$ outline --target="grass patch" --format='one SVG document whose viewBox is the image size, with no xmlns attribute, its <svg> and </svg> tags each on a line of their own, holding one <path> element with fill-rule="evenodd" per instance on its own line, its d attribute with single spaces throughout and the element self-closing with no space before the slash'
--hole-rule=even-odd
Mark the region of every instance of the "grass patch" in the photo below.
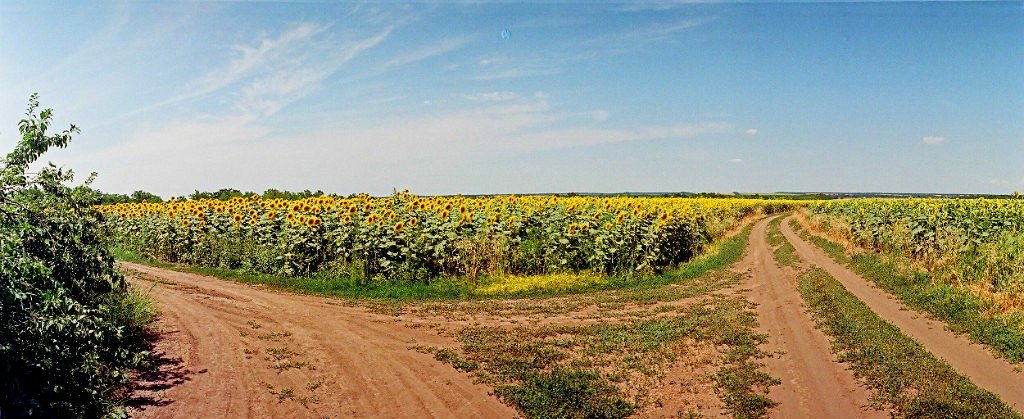
<svg viewBox="0 0 1024 419">
<path fill-rule="evenodd" d="M 398 281 L 364 282 L 352 278 L 333 276 L 327 273 L 319 273 L 306 277 L 296 278 L 226 269 L 174 264 L 158 261 L 115 247 L 110 248 L 115 259 L 185 272 L 196 273 L 246 283 L 261 284 L 284 290 L 301 293 L 348 298 L 393 301 L 431 301 L 472 300 L 517 297 L 546 297 L 639 287 L 653 287 L 698 277 L 712 270 L 722 268 L 738 261 L 749 238 L 751 228 L 749 225 L 738 233 L 723 240 L 710 247 L 705 253 L 682 264 L 676 269 L 642 279 L 631 279 L 579 274 L 563 274 L 548 276 L 557 280 L 545 280 L 543 276 L 537 279 L 517 277 L 486 279 L 476 288 L 461 279 L 439 278 L 421 282 Z M 574 283 L 566 278 L 578 278 Z"/>
<path fill-rule="evenodd" d="M 529 417 L 560 418 L 607 417 L 624 417 L 645 406 L 649 396 L 646 391 L 662 377 L 665 367 L 678 359 L 688 346 L 703 345 L 721 350 L 723 363 L 713 375 L 726 408 L 738 417 L 762 417 L 774 403 L 762 394 L 777 381 L 759 370 L 758 359 L 766 355 L 757 348 L 766 338 L 754 331 L 756 320 L 745 300 L 736 296 L 711 295 L 673 317 L 632 319 L 617 323 L 536 327 L 468 327 L 458 333 L 462 345 L 458 352 L 435 350 L 435 357 L 463 370 L 473 371 L 480 379 L 496 388 L 498 395 Z"/>
<path fill-rule="evenodd" d="M 610 384 L 598 373 L 578 368 L 566 369 L 558 367 L 549 372 L 528 374 L 522 384 L 497 387 L 497 394 L 518 407 L 527 417 L 544 418 L 624 418 L 634 411 L 635 405 L 623 399 L 614 385 Z"/>
<path fill-rule="evenodd" d="M 992 310 L 992 303 L 952 284 L 935 282 L 926 271 L 905 269 L 903 265 L 872 252 L 863 252 L 847 255 L 845 247 L 826 238 L 808 233 L 806 229 L 802 229 L 799 235 L 821 248 L 837 262 L 847 265 L 859 275 L 872 280 L 875 284 L 896 296 L 905 304 L 918 310 L 926 312 L 945 322 L 952 331 L 969 335 L 972 340 L 988 345 L 999 354 L 1013 362 L 1024 362 L 1024 333 L 1010 320 L 997 317 L 989 317 L 982 314 Z"/>
<path fill-rule="evenodd" d="M 800 262 L 800 258 L 796 255 L 795 248 L 788 242 L 776 248 L 773 252 L 774 258 L 780 266 L 793 266 Z"/>
<path fill-rule="evenodd" d="M 819 268 L 814 268 L 799 278 L 799 290 L 812 311 L 820 327 L 833 338 L 833 351 L 837 353 L 841 361 L 850 363 L 856 375 L 876 390 L 875 401 L 881 404 L 893 406 L 902 417 L 959 417 L 1020 418 L 995 395 L 978 387 L 881 318 L 849 292 L 837 281 Z"/>
<path fill-rule="evenodd" d="M 780 227 L 781 220 L 786 217 L 782 216 L 777 216 L 768 223 L 767 228 L 766 240 L 770 247 L 775 248 L 785 243 L 785 239 L 781 232 Z"/>
<path fill-rule="evenodd" d="M 781 266 L 794 266 L 800 261 L 795 252 L 795 248 L 785 238 L 781 231 L 781 222 L 784 217 L 780 216 L 771 220 L 768 224 L 766 239 L 767 242 L 773 250 L 773 255 L 776 262 Z"/>
</svg>

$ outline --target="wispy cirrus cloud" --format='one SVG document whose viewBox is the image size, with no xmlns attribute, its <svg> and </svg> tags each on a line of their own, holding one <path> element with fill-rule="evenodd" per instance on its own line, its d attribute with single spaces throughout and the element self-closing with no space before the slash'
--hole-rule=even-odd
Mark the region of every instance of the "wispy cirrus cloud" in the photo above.
<svg viewBox="0 0 1024 419">
<path fill-rule="evenodd" d="M 466 35 L 468 36 L 451 37 L 442 39 L 438 41 L 429 43 L 415 50 L 400 55 L 383 64 L 384 69 L 389 69 L 395 67 L 414 63 L 443 55 L 463 47 L 480 36 L 476 35 Z"/>
<path fill-rule="evenodd" d="M 601 118 L 580 118 L 580 112 L 570 109 L 552 109 L 548 94 L 539 92 L 529 95 L 514 93 L 514 98 L 497 101 L 485 100 L 467 108 L 435 111 L 429 114 L 395 116 L 382 120 L 340 119 L 337 125 L 318 127 L 306 132 L 273 132 L 244 117 L 207 117 L 185 122 L 145 128 L 132 135 L 132 141 L 93 157 L 112 161 L 126 155 L 133 156 L 131 164 L 119 166 L 107 176 L 113 180 L 126 175 L 157 192 L 166 194 L 188 192 L 180 188 L 216 188 L 209 179 L 244 189 L 267 181 L 266 173 L 274 173 L 274 184 L 286 187 L 300 187 L 312 182 L 341 178 L 377 183 L 369 175 L 386 169 L 389 181 L 407 182 L 422 178 L 425 167 L 456 167 L 489 158 L 553 150 L 578 148 L 610 144 L 659 140 L 683 140 L 735 132 L 732 123 L 702 122 L 607 127 Z M 212 157 L 227 155 L 237 162 L 260 162 L 259 166 L 231 165 L 228 171 Z M 494 97 L 510 96 L 499 90 Z M 174 161 L 173 167 L 158 163 Z"/>
<path fill-rule="evenodd" d="M 618 7 L 617 10 L 628 12 L 659 11 L 670 10 L 693 5 L 693 4 L 710 3 L 710 1 L 694 0 L 659 0 L 657 1 L 634 1 L 626 2 Z"/>
<path fill-rule="evenodd" d="M 316 90 L 323 81 L 360 53 L 375 46 L 384 40 L 392 30 L 390 26 L 374 36 L 343 43 L 327 42 L 315 43 L 297 51 L 290 51 L 289 55 L 266 65 L 261 75 L 255 77 L 242 89 L 240 98 L 236 104 L 236 109 L 246 114 L 258 116 L 270 116 L 276 114 L 283 106 L 301 99 Z"/>
<path fill-rule="evenodd" d="M 177 103 L 200 98 L 223 91 L 231 87 L 238 87 L 237 98 L 234 105 L 235 110 L 257 116 L 270 116 L 287 104 L 303 97 L 315 89 L 318 84 L 360 53 L 380 43 L 391 33 L 394 27 L 388 27 L 376 34 L 362 39 L 341 41 L 317 38 L 332 26 L 310 23 L 302 23 L 293 26 L 275 37 L 264 37 L 248 44 L 232 45 L 232 49 L 238 54 L 222 66 L 213 69 L 186 85 L 181 93 L 126 114 L 121 117 L 134 115 Z"/>
<path fill-rule="evenodd" d="M 474 78 L 475 80 L 486 81 L 540 76 L 553 75 L 560 73 L 560 69 L 553 66 L 532 66 L 528 65 L 523 67 L 503 69 L 478 75 Z"/>
<path fill-rule="evenodd" d="M 922 143 L 928 145 L 934 145 L 939 144 L 945 141 L 945 137 L 933 136 L 927 136 L 922 138 Z"/>
<path fill-rule="evenodd" d="M 506 101 L 515 99 L 519 96 L 517 93 L 509 91 L 495 91 L 491 92 L 468 94 L 463 95 L 463 98 L 472 101 Z"/>
<path fill-rule="evenodd" d="M 637 49 L 650 42 L 663 40 L 683 31 L 699 27 L 715 21 L 718 17 L 711 16 L 707 17 L 691 17 L 668 23 L 655 23 L 633 29 L 611 33 L 586 40 L 583 45 L 604 47 L 613 51 L 620 48 Z"/>
</svg>

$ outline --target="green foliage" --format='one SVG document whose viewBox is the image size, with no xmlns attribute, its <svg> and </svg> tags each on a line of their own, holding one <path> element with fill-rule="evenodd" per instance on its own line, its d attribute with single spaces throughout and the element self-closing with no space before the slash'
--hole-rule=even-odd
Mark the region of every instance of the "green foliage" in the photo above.
<svg viewBox="0 0 1024 419">
<path fill-rule="evenodd" d="M 662 285 L 695 279 L 739 261 L 748 242 L 751 226 L 748 227 L 710 247 L 707 252 L 682 264 L 676 269 L 639 281 L 623 278 L 609 277 L 597 282 L 590 282 L 559 289 L 536 289 L 507 293 L 493 293 L 481 295 L 478 288 L 458 279 L 440 278 L 429 281 L 365 281 L 357 276 L 348 276 L 330 271 L 320 271 L 308 276 L 296 277 L 256 273 L 239 269 L 214 268 L 166 263 L 115 246 L 110 248 L 116 259 L 188 272 L 193 272 L 241 282 L 267 285 L 294 292 L 349 298 L 395 301 L 434 300 L 462 300 L 507 297 L 542 297 L 568 294 L 587 293 L 605 290 L 645 288 L 647 293 Z M 493 278 L 497 282 L 503 278 Z"/>
<path fill-rule="evenodd" d="M 613 199 L 534 197 L 466 198 L 420 197 L 404 192 L 385 198 L 312 197 L 296 201 L 235 196 L 228 200 L 210 199 L 179 201 L 163 204 L 122 204 L 101 206 L 114 233 L 110 243 L 133 254 L 167 262 L 300 278 L 327 273 L 366 284 L 374 282 L 431 282 L 440 278 L 463 279 L 475 286 L 480 278 L 574 273 L 636 279 L 668 271 L 700 254 L 744 217 L 793 207 L 789 202 L 746 200 L 701 200 L 662 198 L 619 198 Z"/>
<path fill-rule="evenodd" d="M 26 116 L 19 124 L 21 139 L 15 149 L 0 162 L 0 311 L 0 411 L 7 417 L 100 417 L 117 413 L 119 400 L 134 368 L 144 364 L 147 359 L 142 337 L 153 311 L 142 298 L 127 293 L 127 286 L 115 269 L 112 258 L 101 243 L 102 227 L 99 214 L 92 207 L 95 197 L 87 187 L 72 188 L 64 185 L 72 180 L 72 173 L 50 164 L 33 174 L 28 172 L 30 165 L 51 147 L 65 147 L 78 128 L 74 126 L 56 135 L 47 135 L 53 111 L 48 108 L 37 113 L 38 96 L 32 95 Z"/>
<path fill-rule="evenodd" d="M 971 282 L 985 286 L 994 292 L 1024 293 L 1024 199 L 873 199 L 869 200 L 843 200 L 818 203 L 809 206 L 817 221 L 828 229 L 845 236 L 860 246 L 887 254 L 911 259 L 925 266 L 935 275 L 950 282 Z"/>
<path fill-rule="evenodd" d="M 608 383 L 596 372 L 576 368 L 570 369 L 556 367 L 551 372 L 532 373 L 527 376 L 522 385 L 498 387 L 497 393 L 519 407 L 528 417 L 543 418 L 623 418 L 629 415 L 635 408 L 633 404 L 623 399 L 615 386 Z"/>
</svg>

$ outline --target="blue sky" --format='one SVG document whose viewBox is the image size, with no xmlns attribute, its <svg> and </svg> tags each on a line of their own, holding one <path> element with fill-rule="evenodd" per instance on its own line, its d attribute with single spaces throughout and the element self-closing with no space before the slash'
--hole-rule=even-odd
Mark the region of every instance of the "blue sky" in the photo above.
<svg viewBox="0 0 1024 419">
<path fill-rule="evenodd" d="M 226 187 L 261 191 L 267 188 L 384 194 L 406 187 L 421 194 L 594 191 L 836 191 L 1006 193 L 1024 189 L 1024 6 L 1021 2 L 797 3 L 462 3 L 196 2 L 1 2 L 0 13 L 0 148 L 11 150 L 29 93 L 38 92 L 62 125 L 73 122 L 83 129 L 68 148 L 45 157 L 80 173 L 100 172 L 95 186 L 115 193 L 143 189 L 165 196 Z"/>
</svg>

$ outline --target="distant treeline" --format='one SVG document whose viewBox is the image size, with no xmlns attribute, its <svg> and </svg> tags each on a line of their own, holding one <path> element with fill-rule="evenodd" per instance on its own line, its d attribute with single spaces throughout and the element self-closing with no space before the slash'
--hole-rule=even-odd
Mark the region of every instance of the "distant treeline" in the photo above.
<svg viewBox="0 0 1024 419">
<path fill-rule="evenodd" d="M 824 200 L 850 198 L 943 198 L 974 199 L 978 198 L 995 199 L 1020 198 L 1019 192 L 1012 195 L 970 194 L 889 193 L 814 192 L 816 193 L 789 192 L 775 193 L 737 193 L 645 192 L 595 193 L 582 193 L 572 192 L 566 193 L 517 194 L 515 195 L 550 195 L 563 197 L 582 196 L 626 197 L 675 197 L 773 199 L 804 200 Z M 236 197 L 249 197 L 257 195 L 264 199 L 278 199 L 293 200 L 325 195 L 342 196 L 334 194 L 327 194 L 320 190 L 315 191 L 305 190 L 300 192 L 286 191 L 271 188 L 261 193 L 241 191 L 233 188 L 223 188 L 212 192 L 195 190 L 191 195 L 170 198 L 175 200 L 194 199 L 208 199 L 229 200 Z M 96 202 L 100 204 L 118 203 L 163 202 L 163 198 L 154 194 L 140 190 L 127 194 L 113 194 L 92 190 L 96 197 Z M 470 197 L 483 197 L 508 195 L 510 194 L 497 194 L 475 195 L 464 195 Z M 357 196 L 359 194 L 352 194 L 347 197 Z"/>
<path fill-rule="evenodd" d="M 257 195 L 265 199 L 281 199 L 292 200 L 325 195 L 324 191 L 315 191 L 305 190 L 300 192 L 284 191 L 271 188 L 261 193 L 241 191 L 233 188 L 223 188 L 212 192 L 197 190 L 187 196 L 177 197 L 171 197 L 172 200 L 195 199 L 210 199 L 229 200 L 236 197 L 249 197 Z M 163 198 L 149 192 L 138 190 L 129 194 L 115 194 L 92 190 L 96 197 L 96 202 L 100 204 L 150 202 L 155 203 L 164 202 Z"/>
</svg>

